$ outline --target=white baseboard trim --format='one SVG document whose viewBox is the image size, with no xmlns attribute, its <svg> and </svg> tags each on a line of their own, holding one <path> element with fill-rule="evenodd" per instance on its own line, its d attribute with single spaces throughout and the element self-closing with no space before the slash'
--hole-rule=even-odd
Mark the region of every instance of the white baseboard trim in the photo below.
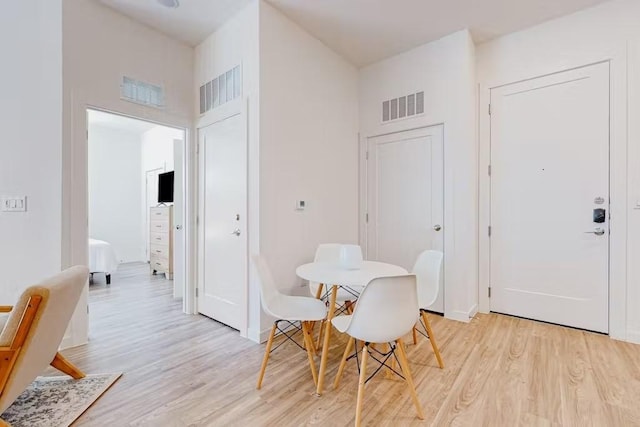
<svg viewBox="0 0 640 427">
<path fill-rule="evenodd" d="M 468 315 L 470 319 L 474 318 L 478 312 L 478 304 L 475 304 L 469 311 Z"/>
<path fill-rule="evenodd" d="M 631 343 L 640 344 L 640 331 L 627 330 L 627 334 L 626 341 Z"/>
<path fill-rule="evenodd" d="M 469 314 L 468 312 L 460 311 L 456 311 L 458 310 L 452 312 L 445 315 L 445 318 L 467 323 L 470 321 Z"/>
<path fill-rule="evenodd" d="M 266 330 L 260 331 L 256 329 L 249 328 L 247 332 L 247 338 L 252 341 L 259 344 L 265 342 L 268 338 L 269 330 Z"/>
<path fill-rule="evenodd" d="M 468 323 L 478 312 L 478 306 L 479 305 L 475 304 L 467 311 L 455 310 L 450 313 L 445 314 L 445 318 L 446 318 L 463 322 Z"/>
</svg>

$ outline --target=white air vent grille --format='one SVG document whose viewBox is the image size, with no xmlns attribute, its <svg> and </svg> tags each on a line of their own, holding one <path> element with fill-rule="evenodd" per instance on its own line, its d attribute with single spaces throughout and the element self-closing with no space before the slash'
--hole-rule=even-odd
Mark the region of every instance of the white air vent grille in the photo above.
<svg viewBox="0 0 640 427">
<path fill-rule="evenodd" d="M 139 104 L 156 108 L 163 108 L 165 100 L 164 89 L 160 86 L 155 85 L 141 81 L 125 76 L 123 76 L 120 88 L 121 95 L 121 99 Z"/>
<path fill-rule="evenodd" d="M 382 122 L 388 122 L 422 114 L 424 113 L 424 91 L 385 101 L 382 102 Z"/>
<path fill-rule="evenodd" d="M 220 106 L 241 96 L 242 80 L 241 66 L 237 66 L 232 69 L 220 75 L 214 79 L 200 86 L 200 114 L 203 114 L 210 110 Z"/>
</svg>

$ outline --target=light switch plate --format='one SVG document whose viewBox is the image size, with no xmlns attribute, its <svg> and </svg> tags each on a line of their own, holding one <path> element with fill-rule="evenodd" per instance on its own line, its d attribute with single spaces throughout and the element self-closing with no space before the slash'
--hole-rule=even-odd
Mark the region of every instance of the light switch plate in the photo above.
<svg viewBox="0 0 640 427">
<path fill-rule="evenodd" d="M 6 196 L 2 196 L 0 203 L 0 210 L 3 212 L 26 212 L 27 208 L 26 203 L 26 196 L 18 196 L 14 197 Z"/>
</svg>

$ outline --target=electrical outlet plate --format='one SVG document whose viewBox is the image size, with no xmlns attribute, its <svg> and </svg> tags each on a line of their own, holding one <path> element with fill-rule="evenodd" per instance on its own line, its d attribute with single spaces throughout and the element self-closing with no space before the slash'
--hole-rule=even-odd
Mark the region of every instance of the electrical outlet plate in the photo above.
<svg viewBox="0 0 640 427">
<path fill-rule="evenodd" d="M 26 212 L 26 196 L 19 196 L 15 197 L 3 196 L 0 202 L 0 210 L 3 212 Z"/>
</svg>

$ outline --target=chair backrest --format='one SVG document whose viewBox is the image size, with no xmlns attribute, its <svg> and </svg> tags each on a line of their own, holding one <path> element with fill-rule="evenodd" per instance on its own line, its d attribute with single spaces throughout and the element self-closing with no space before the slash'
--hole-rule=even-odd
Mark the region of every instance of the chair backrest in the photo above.
<svg viewBox="0 0 640 427">
<path fill-rule="evenodd" d="M 275 317 L 279 317 L 276 312 L 281 298 L 281 294 L 277 288 L 270 269 L 265 259 L 260 255 L 253 255 L 252 260 L 258 274 L 260 289 L 260 296 L 263 309 L 268 314 Z"/>
<path fill-rule="evenodd" d="M 321 244 L 317 247 L 314 259 L 314 262 L 322 262 L 334 264 L 338 264 L 340 261 L 341 248 L 342 244 L 329 243 L 327 244 Z"/>
<path fill-rule="evenodd" d="M 415 275 L 404 275 L 379 278 L 374 279 L 367 284 L 359 298 L 354 311 L 352 319 L 346 331 L 350 335 L 359 340 L 376 343 L 392 342 L 411 331 L 419 316 L 416 279 Z"/>
<path fill-rule="evenodd" d="M 416 275 L 417 281 L 419 307 L 425 309 L 432 305 L 438 297 L 440 286 L 442 266 L 443 264 L 443 252 L 432 250 L 426 250 L 420 254 L 415 264 L 412 272 Z"/>
<path fill-rule="evenodd" d="M 340 260 L 341 250 L 341 244 L 331 243 L 321 244 L 317 247 L 314 259 L 314 262 L 322 262 L 332 264 L 339 264 Z M 309 288 L 311 296 L 316 297 L 317 290 L 320 283 L 313 282 L 309 282 Z"/>
<path fill-rule="evenodd" d="M 40 283 L 25 290 L 12 310 L 0 335 L 0 349 L 17 348 L 16 358 L 0 395 L 0 413 L 4 411 L 26 388 L 34 379 L 44 371 L 54 359 L 83 290 L 87 286 L 89 272 L 86 267 L 77 266 L 66 270 Z M 32 309 L 36 301 L 40 301 L 36 309 Z M 16 341 L 23 341 L 20 346 Z M 30 327 L 24 328 L 28 322 Z M 32 315 L 31 319 L 26 318 Z"/>
</svg>

